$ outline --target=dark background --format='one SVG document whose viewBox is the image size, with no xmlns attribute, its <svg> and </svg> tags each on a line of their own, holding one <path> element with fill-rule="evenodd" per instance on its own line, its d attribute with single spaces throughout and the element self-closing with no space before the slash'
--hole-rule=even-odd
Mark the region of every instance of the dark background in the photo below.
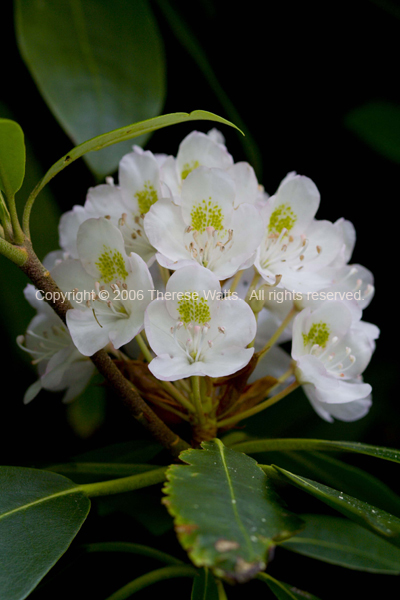
<svg viewBox="0 0 400 600">
<path fill-rule="evenodd" d="M 290 2 L 228 3 L 204 0 L 193 3 L 180 1 L 173 4 L 201 44 L 220 83 L 262 151 L 262 176 L 260 180 L 271 194 L 290 169 L 313 178 L 323 196 L 317 218 L 333 220 L 343 216 L 353 222 L 357 231 L 357 243 L 352 262 L 360 263 L 372 270 L 376 278 L 377 294 L 363 318 L 380 326 L 381 334 L 373 360 L 365 373 L 365 380 L 373 385 L 374 403 L 368 416 L 357 423 L 328 425 L 317 417 L 300 391 L 246 426 L 248 430 L 266 436 L 275 435 L 354 440 L 394 447 L 400 447 L 400 412 L 397 381 L 398 367 L 398 249 L 397 217 L 399 165 L 374 151 L 345 126 L 347 114 L 367 101 L 399 102 L 399 58 L 400 8 L 394 3 L 363 1 L 339 1 L 335 3 Z M 128 421 L 117 399 L 108 398 L 105 423 L 84 440 L 68 424 L 66 408 L 55 394 L 43 393 L 28 407 L 22 405 L 23 393 L 36 376 L 10 336 L 6 328 L 1 338 L 0 463 L 37 466 L 45 462 L 59 462 L 77 453 L 144 434 Z M 12 2 L 2 4 L 0 47 L 2 78 L 0 97 L 23 128 L 44 171 L 72 146 L 42 99 L 18 53 L 13 33 Z M 353 597 L 353 589 L 361 597 L 369 597 L 372 583 L 391 586 L 396 578 L 352 572 L 279 550 L 270 568 L 271 574 L 326 599 Z M 164 113 L 205 109 L 229 118 L 201 71 L 177 40 L 156 3 L 153 7 L 166 48 L 168 93 Z M 96 556 L 77 562 L 77 574 L 63 576 L 63 587 L 73 593 L 79 572 L 83 578 L 78 596 L 100 598 L 129 580 L 142 563 L 123 558 L 110 565 L 109 558 Z M 112 539 L 143 541 L 147 533 L 139 518 L 128 523 L 117 512 L 105 518 L 100 530 L 94 511 L 80 536 L 85 541 Z M 95 182 L 81 160 L 49 184 L 62 212 L 85 200 L 86 189 Z M 152 151 L 176 154 L 180 140 L 195 127 L 206 132 L 213 124 L 201 123 L 192 126 L 181 125 L 155 133 L 147 146 Z M 347 461 L 367 469 L 399 492 L 398 466 L 366 457 L 345 457 Z M 239 134 L 225 126 L 226 143 L 235 160 L 246 160 Z M 1 296 L 7 294 L 10 277 L 24 284 L 24 277 L 0 261 Z M 174 553 L 181 551 L 171 532 L 151 541 Z M 310 512 L 324 507 L 298 493 L 294 508 Z M 55 579 L 32 596 L 39 599 L 53 597 L 58 584 Z M 168 584 L 178 598 L 190 597 L 190 585 L 181 582 Z M 18 317 L 22 332 L 32 316 L 28 309 Z M 262 583 L 253 581 L 244 593 L 262 593 Z M 163 590 L 161 586 L 140 593 L 146 598 Z M 92 580 L 99 574 L 100 581 L 98 589 Z M 239 590 L 229 593 L 230 598 L 239 597 Z"/>
</svg>

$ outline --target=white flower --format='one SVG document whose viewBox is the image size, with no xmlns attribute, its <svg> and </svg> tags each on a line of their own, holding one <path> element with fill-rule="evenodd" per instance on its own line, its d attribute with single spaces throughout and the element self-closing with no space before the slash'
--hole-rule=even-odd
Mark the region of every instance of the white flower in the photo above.
<svg viewBox="0 0 400 600">
<path fill-rule="evenodd" d="M 79 353 L 73 343 L 67 328 L 53 310 L 42 298 L 41 294 L 30 283 L 24 290 L 25 297 L 28 301 L 38 312 L 29 325 L 25 336 L 20 336 L 16 339 L 20 347 L 31 355 L 34 364 L 38 365 L 39 375 L 38 381 L 31 385 L 26 392 L 24 398 L 25 405 L 34 399 L 41 389 L 52 391 L 59 391 L 66 390 L 62 402 L 68 402 L 79 396 L 88 384 L 95 370 L 93 363 L 86 357 Z"/>
<path fill-rule="evenodd" d="M 264 191 L 263 186 L 259 185 L 253 168 L 246 162 L 234 163 L 232 157 L 227 151 L 223 135 L 216 129 L 212 129 L 206 134 L 194 130 L 181 142 L 176 159 L 170 155 L 162 164 L 161 178 L 174 197 L 176 203 L 179 203 L 183 183 L 190 173 L 199 167 L 218 168 L 226 171 L 235 182 L 236 188 L 235 206 L 244 203 L 256 204 L 263 203 L 268 196 Z"/>
<path fill-rule="evenodd" d="M 108 183 L 90 188 L 84 206 L 74 206 L 73 210 L 66 213 L 62 216 L 59 229 L 60 233 L 60 246 L 74 258 L 78 257 L 76 242 L 79 226 L 89 218 L 107 217 L 122 233 L 127 253 L 135 252 L 148 264 L 154 261 L 155 251 L 149 242 L 143 228 L 143 218 L 150 208 L 162 195 L 167 195 L 167 190 L 162 194 L 159 163 L 152 153 L 135 147 L 135 151 L 124 156 L 119 165 L 119 186 L 114 185 L 112 178 L 107 178 Z"/>
<path fill-rule="evenodd" d="M 265 234 L 258 251 L 255 266 L 266 282 L 274 282 L 277 275 L 283 275 L 279 286 L 291 290 L 304 292 L 315 291 L 330 285 L 329 275 L 324 269 L 333 262 L 343 250 L 345 242 L 342 229 L 327 221 L 318 221 L 314 219 L 320 200 L 319 192 L 314 183 L 307 177 L 289 174 L 280 185 L 276 194 L 268 199 L 262 211 L 265 225 Z"/>
<path fill-rule="evenodd" d="M 255 349 L 246 347 L 254 338 L 256 331 L 256 323 L 254 315 L 248 305 L 241 299 L 222 299 L 221 288 L 217 277 L 208 270 L 198 265 L 194 264 L 178 271 L 171 276 L 166 287 L 167 296 L 163 299 L 154 300 L 147 308 L 145 316 L 145 330 L 150 345 L 157 356 L 149 365 L 150 371 L 160 380 L 171 381 L 195 375 L 217 377 L 229 375 L 243 368 L 251 359 Z"/>
<path fill-rule="evenodd" d="M 184 138 L 179 147 L 177 157 L 170 156 L 163 162 L 162 169 L 162 179 L 175 197 L 179 197 L 181 192 L 182 183 L 192 171 L 202 166 L 213 168 L 227 169 L 233 165 L 233 158 L 227 151 L 222 134 L 213 128 L 207 135 L 201 132 L 194 131 Z"/>
<path fill-rule="evenodd" d="M 345 303 L 337 302 L 326 302 L 313 311 L 308 307 L 296 316 L 293 326 L 292 358 L 296 361 L 296 379 L 304 386 L 304 390 L 315 410 L 324 419 L 331 422 L 333 417 L 345 421 L 350 421 L 358 419 L 365 415 L 371 404 L 371 386 L 362 382 L 361 375 L 369 362 L 375 347 L 375 341 L 380 331 L 373 325 L 359 321 Z"/>
<path fill-rule="evenodd" d="M 62 262 L 55 267 L 51 274 L 63 292 L 67 294 L 74 308 L 67 313 L 67 324 L 75 345 L 83 355 L 90 356 L 111 342 L 114 348 L 118 348 L 132 340 L 143 327 L 144 311 L 151 298 L 151 292 L 153 285 L 149 271 L 144 261 L 137 255 L 133 253 L 128 257 L 125 252 L 124 241 L 120 231 L 105 218 L 87 220 L 80 226 L 77 237 L 77 249 L 79 260 L 70 259 Z"/>
<path fill-rule="evenodd" d="M 157 259 L 165 268 L 178 269 L 191 263 L 196 262 L 214 272 L 220 280 L 230 277 L 241 268 L 245 268 L 253 264 L 256 250 L 260 243 L 263 233 L 263 226 L 258 209 L 254 205 L 246 203 L 237 204 L 237 186 L 228 172 L 218 169 L 211 169 L 204 167 L 199 167 L 187 176 L 182 186 L 181 205 L 177 205 L 171 200 L 163 199 L 152 206 L 145 218 L 145 230 L 150 241 L 159 252 Z"/>
</svg>

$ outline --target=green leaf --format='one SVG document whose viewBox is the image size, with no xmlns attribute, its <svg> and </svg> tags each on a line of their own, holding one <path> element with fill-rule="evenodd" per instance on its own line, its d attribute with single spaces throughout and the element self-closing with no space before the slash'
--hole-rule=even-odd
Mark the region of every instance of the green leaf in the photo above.
<svg viewBox="0 0 400 600">
<path fill-rule="evenodd" d="M 302 528 L 302 521 L 283 508 L 268 479 L 254 460 L 247 456 L 225 447 L 219 439 L 202 443 L 203 450 L 190 449 L 181 453 L 180 459 L 191 466 L 171 465 L 167 472 L 167 483 L 164 488 L 167 497 L 164 502 L 175 521 L 175 527 L 179 540 L 196 566 L 211 568 L 216 575 L 235 581 L 246 581 L 265 568 L 267 550 L 278 541 L 290 537 Z"/>
<path fill-rule="evenodd" d="M 346 494 L 342 492 L 308 479 L 294 474 L 273 465 L 273 469 L 278 473 L 280 479 L 288 483 L 292 484 L 320 500 L 343 514 L 363 527 L 382 537 L 388 542 L 400 548 L 400 519 L 380 509 Z"/>
<path fill-rule="evenodd" d="M 20 126 L 15 121 L 0 118 L 0 188 L 5 192 L 7 197 L 13 197 L 17 191 L 21 188 L 24 179 L 25 169 L 25 152 L 24 135 Z"/>
<path fill-rule="evenodd" d="M 317 597 L 307 592 L 298 589 L 288 584 L 282 583 L 266 573 L 260 573 L 257 578 L 265 582 L 278 600 L 319 600 Z"/>
<path fill-rule="evenodd" d="M 161 112 L 165 96 L 165 66 L 163 46 L 153 15 L 146 0 L 84 0 L 58 0 L 54 2 L 43 2 L 39 0 L 17 0 L 16 5 L 17 38 L 22 56 L 45 101 L 63 128 L 76 144 L 107 131 L 123 126 L 127 122 L 139 121 L 156 116 Z M 88 165 L 100 179 L 115 170 L 122 155 L 132 149 L 127 143 L 123 148 L 111 149 L 104 153 L 87 157 Z"/>
<path fill-rule="evenodd" d="M 319 481 L 337 489 L 341 489 L 347 493 L 364 501 L 377 506 L 395 515 L 400 517 L 400 498 L 386 485 L 375 477 L 359 468 L 345 463 L 330 456 L 315 452 L 311 453 L 284 453 L 274 453 L 269 462 L 273 462 L 281 467 L 299 474 Z"/>
<path fill-rule="evenodd" d="M 218 122 L 235 128 L 239 130 L 234 124 L 210 112 L 199 110 L 189 113 L 173 113 L 136 123 L 117 129 L 91 139 L 77 146 L 55 163 L 48 171 L 32 192 L 29 198 L 25 209 L 24 220 L 24 227 L 28 227 L 30 214 L 35 198 L 50 180 L 67 166 L 77 159 L 90 152 L 98 151 L 120 142 L 132 139 L 144 134 L 146 134 L 171 125 L 198 120 L 206 120 Z"/>
<path fill-rule="evenodd" d="M 400 551 L 389 544 L 385 541 L 354 523 L 346 519 L 323 515 L 301 515 L 306 523 L 305 529 L 293 538 L 282 543 L 282 547 L 312 558 L 352 569 L 387 574 L 400 574 Z"/>
<path fill-rule="evenodd" d="M 377 102 L 370 102 L 355 109 L 348 113 L 345 119 L 346 126 L 351 130 L 368 145 L 380 154 L 393 161 L 400 163 L 400 106 L 395 104 L 383 101 Z"/>
<path fill-rule="evenodd" d="M 197 575 L 195 576 L 191 595 L 191 600 L 219 600 L 219 597 L 217 585 L 213 575 L 207 567 L 203 569 L 199 570 Z"/>
<path fill-rule="evenodd" d="M 86 495 L 76 488 L 75 484 L 58 474 L 33 469 L 14 467 L 0 467 L 0 587 L 2 600 L 21 600 L 28 595 L 67 549 L 85 520 L 90 508 L 90 502 Z"/>
<path fill-rule="evenodd" d="M 352 452 L 369 455 L 378 458 L 398 463 L 400 463 L 400 450 L 383 447 L 369 445 L 357 442 L 337 441 L 310 439 L 288 439 L 274 439 L 256 440 L 241 442 L 232 446 L 235 450 L 252 454 L 271 451 L 287 451 L 296 450 L 334 452 Z"/>
</svg>

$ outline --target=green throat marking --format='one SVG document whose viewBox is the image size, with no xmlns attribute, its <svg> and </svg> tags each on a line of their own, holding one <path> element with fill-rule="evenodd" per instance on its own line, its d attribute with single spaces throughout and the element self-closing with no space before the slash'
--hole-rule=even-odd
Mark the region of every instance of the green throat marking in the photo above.
<svg viewBox="0 0 400 600">
<path fill-rule="evenodd" d="M 330 335 L 330 330 L 327 324 L 321 321 L 312 325 L 307 335 L 302 333 L 303 337 L 304 346 L 307 346 L 309 344 L 318 344 L 321 348 L 325 347 Z"/>
<path fill-rule="evenodd" d="M 137 199 L 139 208 L 140 214 L 146 214 L 150 209 L 153 204 L 158 201 L 158 196 L 156 191 L 153 185 L 152 186 L 149 180 L 144 183 L 144 189 L 135 193 L 134 197 Z"/>
<path fill-rule="evenodd" d="M 126 269 L 124 258 L 120 252 L 112 249 L 104 245 L 104 252 L 100 255 L 98 260 L 95 264 L 98 268 L 101 274 L 101 278 L 105 283 L 109 283 L 114 280 L 119 279 L 126 280 L 128 273 Z"/>
<path fill-rule="evenodd" d="M 186 163 L 183 165 L 183 169 L 181 173 L 181 177 L 184 181 L 190 173 L 200 166 L 200 164 L 197 160 L 195 161 L 191 161 L 190 163 Z"/>
<path fill-rule="evenodd" d="M 203 325 L 211 319 L 210 311 L 207 300 L 203 297 L 199 298 L 198 297 L 196 292 L 185 292 L 184 297 L 178 301 L 179 319 L 186 325 L 192 322 Z"/>
<path fill-rule="evenodd" d="M 297 217 L 291 208 L 288 204 L 282 204 L 275 209 L 272 213 L 270 218 L 269 229 L 270 232 L 280 234 L 283 229 L 291 230 L 297 221 Z"/>
<path fill-rule="evenodd" d="M 216 231 L 220 231 L 224 229 L 223 224 L 224 215 L 223 215 L 221 207 L 216 203 L 212 201 L 210 196 L 208 201 L 204 200 L 197 205 L 193 207 L 191 212 L 192 226 L 194 229 L 200 233 L 204 233 L 207 227 L 213 226 Z"/>
</svg>

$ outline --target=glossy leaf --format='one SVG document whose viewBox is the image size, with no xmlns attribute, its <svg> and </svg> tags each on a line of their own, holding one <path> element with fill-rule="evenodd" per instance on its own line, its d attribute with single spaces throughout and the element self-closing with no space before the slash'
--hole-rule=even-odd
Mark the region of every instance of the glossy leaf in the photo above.
<svg viewBox="0 0 400 600">
<path fill-rule="evenodd" d="M 283 508 L 268 479 L 254 460 L 247 456 L 225 447 L 219 439 L 202 443 L 203 450 L 190 449 L 181 453 L 180 458 L 189 465 L 171 465 L 167 472 L 167 483 L 164 488 L 167 497 L 164 502 L 175 521 L 175 528 L 181 543 L 196 566 L 211 568 L 216 575 L 235 581 L 246 581 L 265 568 L 267 550 L 279 540 L 289 538 L 302 528 L 302 521 Z"/>
<path fill-rule="evenodd" d="M 400 164 L 400 106 L 389 102 L 380 101 L 378 102 L 370 102 L 354 109 L 346 117 L 345 122 L 348 128 L 352 131 L 367 144 L 376 151 L 387 158 Z"/>
<path fill-rule="evenodd" d="M 90 502 L 87 496 L 76 488 L 75 484 L 61 475 L 33 469 L 14 467 L 0 467 L 0 587 L 2 600 L 21 600 L 28 595 L 67 549 L 85 520 L 90 508 Z"/>
<path fill-rule="evenodd" d="M 22 56 L 43 97 L 56 118 L 73 141 L 77 144 L 102 133 L 122 126 L 128 122 L 138 121 L 156 116 L 161 112 L 165 95 L 165 70 L 163 46 L 153 15 L 146 0 L 84 0 L 59 0 L 53 2 L 38 0 L 17 0 L 16 5 L 17 38 Z M 92 155 L 86 158 L 89 166 L 96 175 L 101 178 L 115 170 L 122 155 L 132 148 L 127 144 L 119 148 L 113 148 L 99 155 Z"/>
<path fill-rule="evenodd" d="M 265 582 L 278 600 L 319 600 L 317 597 L 309 593 L 279 581 L 274 578 L 266 573 L 260 573 L 257 578 Z"/>
<path fill-rule="evenodd" d="M 25 150 L 24 135 L 20 126 L 15 121 L 1 118 L 0 121 L 0 189 L 4 191 L 8 197 L 12 197 L 21 187 L 24 179 L 25 169 Z"/>
<path fill-rule="evenodd" d="M 174 113 L 165 115 L 144 121 L 131 124 L 121 128 L 98 136 L 85 142 L 74 148 L 55 163 L 48 171 L 32 192 L 28 200 L 24 217 L 24 224 L 27 225 L 34 200 L 40 192 L 51 179 L 74 161 L 79 158 L 90 152 L 98 151 L 123 141 L 129 140 L 171 125 L 198 120 L 207 120 L 221 123 L 235 128 L 239 130 L 234 124 L 210 112 L 199 110 L 189 113 Z"/>
<path fill-rule="evenodd" d="M 382 537 L 390 543 L 400 548 L 400 519 L 380 509 L 360 500 L 324 485 L 306 478 L 294 474 L 273 465 L 274 470 L 278 473 L 280 479 L 292 484 L 322 501 L 365 528 Z"/>
<path fill-rule="evenodd" d="M 202 568 L 204 569 L 199 570 L 193 581 L 193 586 L 191 596 L 191 600 L 219 600 L 218 588 L 214 577 L 211 571 L 207 568 Z"/>
<path fill-rule="evenodd" d="M 317 480 L 336 489 L 340 489 L 361 500 L 377 506 L 390 513 L 400 517 L 400 498 L 385 484 L 374 476 L 359 468 L 339 460 L 331 456 L 320 453 L 294 452 L 288 453 L 274 452 L 269 461 L 281 467 L 309 478 Z"/>
<path fill-rule="evenodd" d="M 314 439 L 272 439 L 256 440 L 241 442 L 232 446 L 235 450 L 252 454 L 271 451 L 292 451 L 290 450 L 303 451 L 344 452 L 352 452 L 369 455 L 378 458 L 395 462 L 400 463 L 400 450 L 383 447 L 369 445 L 356 442 L 321 440 Z"/>
<path fill-rule="evenodd" d="M 400 551 L 377 536 L 349 520 L 325 515 L 301 515 L 306 523 L 305 529 L 293 538 L 282 543 L 282 547 L 315 559 L 357 570 L 396 575 L 400 573 Z"/>
</svg>

